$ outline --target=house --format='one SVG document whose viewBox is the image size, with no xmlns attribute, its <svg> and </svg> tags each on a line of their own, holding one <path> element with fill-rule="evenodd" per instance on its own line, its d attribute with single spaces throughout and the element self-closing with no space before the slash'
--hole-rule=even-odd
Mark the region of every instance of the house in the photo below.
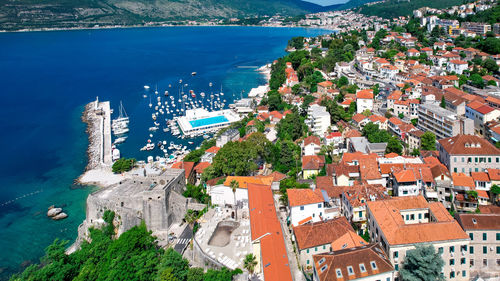
<svg viewBox="0 0 500 281">
<path fill-rule="evenodd" d="M 319 137 L 315 136 L 310 136 L 306 138 L 305 138 L 303 142 L 302 143 L 302 155 L 305 156 L 316 155 L 320 152 L 321 146 L 321 141 Z"/>
<path fill-rule="evenodd" d="M 201 177 L 205 169 L 211 165 L 211 163 L 207 162 L 199 162 L 194 168 L 194 169 L 196 176 L 196 181 L 202 180 L 201 179 Z"/>
<path fill-rule="evenodd" d="M 420 52 L 414 48 L 410 48 L 412 49 L 409 49 L 406 53 L 408 57 L 415 57 L 420 56 Z"/>
<path fill-rule="evenodd" d="M 257 257 L 257 264 L 254 271 L 258 274 L 263 272 L 264 280 L 274 280 L 293 281 L 287 253 L 285 242 L 282 231 L 281 225 L 278 219 L 274 202 L 272 191 L 266 186 L 254 184 L 249 184 L 248 188 L 249 210 L 250 221 L 251 239 L 253 255 Z"/>
<path fill-rule="evenodd" d="M 408 167 L 405 169 L 397 169 L 393 173 L 393 188 L 395 196 L 415 196 L 420 194 L 424 194 L 425 190 L 433 187 L 434 180 L 430 168 L 423 166 L 417 167 Z"/>
<path fill-rule="evenodd" d="M 212 163 L 213 161 L 213 159 L 220 149 L 220 147 L 214 146 L 213 146 L 206 150 L 205 149 L 205 153 L 202 156 L 200 160 L 200 162 L 205 162 Z M 239 137 L 239 134 L 238 135 Z"/>
<path fill-rule="evenodd" d="M 317 84 L 317 91 L 322 95 L 328 95 L 328 90 L 332 89 L 333 87 L 333 83 L 330 81 L 325 81 Z"/>
<path fill-rule="evenodd" d="M 310 178 L 318 174 L 323 168 L 325 164 L 325 160 L 324 155 L 312 155 L 308 156 L 303 156 L 302 159 L 302 168 L 303 178 L 306 179 Z"/>
<path fill-rule="evenodd" d="M 390 261 L 378 244 L 370 244 L 363 246 L 335 251 L 329 253 L 313 255 L 314 265 L 313 281 L 343 281 L 347 280 L 372 281 L 394 281 L 395 271 Z"/>
<path fill-rule="evenodd" d="M 467 173 L 483 171 L 490 169 L 498 168 L 500 164 L 500 150 L 483 138 L 473 135 L 457 135 L 457 136 L 439 140 L 437 146 L 440 162 L 447 166 L 450 172 L 460 173 Z"/>
<path fill-rule="evenodd" d="M 402 92 L 398 90 L 394 90 L 387 98 L 387 109 L 390 110 L 394 110 L 394 105 L 395 101 L 396 101 L 400 100 L 402 96 Z"/>
<path fill-rule="evenodd" d="M 358 225 L 358 234 L 363 234 L 367 230 L 366 203 L 370 201 L 380 200 L 390 198 L 387 194 L 385 189 L 382 185 L 376 184 L 374 185 L 359 185 L 351 187 L 343 192 L 342 197 L 342 213 L 350 222 Z"/>
<path fill-rule="evenodd" d="M 303 268 L 307 270 L 312 268 L 313 262 L 313 255 L 322 254 L 332 251 L 331 244 L 350 232 L 354 232 L 354 230 L 345 217 L 337 218 L 325 221 L 312 222 L 292 227 L 293 233 L 298 252 L 299 261 Z"/>
<path fill-rule="evenodd" d="M 494 276 L 500 272 L 500 264 L 498 263 L 498 259 L 500 252 L 500 214 L 457 214 L 456 217 L 457 221 L 470 238 L 469 252 L 469 261 L 471 276 L 478 274 L 482 274 Z"/>
<path fill-rule="evenodd" d="M 228 129 L 219 135 L 216 140 L 216 146 L 220 148 L 224 146 L 227 142 L 235 141 L 239 140 L 240 135 L 238 130 L 234 129 Z"/>
<path fill-rule="evenodd" d="M 287 177 L 286 175 L 276 171 L 273 172 L 267 176 L 258 176 L 261 177 L 272 177 L 272 181 L 271 188 L 273 191 L 278 191 L 280 186 L 280 182 L 286 178 Z"/>
<path fill-rule="evenodd" d="M 456 59 L 455 60 L 451 60 L 447 65 L 447 71 L 450 72 L 458 74 L 463 74 L 463 71 L 468 69 L 468 63 L 464 61 Z"/>
<path fill-rule="evenodd" d="M 308 114 L 306 121 L 306 123 L 315 135 L 321 136 L 324 135 L 327 131 L 331 124 L 331 119 L 330 115 L 326 109 L 326 107 L 314 104 L 309 106 L 307 114 Z"/>
<path fill-rule="evenodd" d="M 388 79 L 394 79 L 395 75 L 399 72 L 399 68 L 393 65 L 382 65 L 379 70 L 380 74 L 384 77 Z"/>
<path fill-rule="evenodd" d="M 309 222 L 315 222 L 323 220 L 325 211 L 324 200 L 322 192 L 318 189 L 314 190 L 310 189 L 287 189 L 288 201 L 288 205 L 290 221 L 293 226 L 297 226 Z"/>
<path fill-rule="evenodd" d="M 416 129 L 418 130 L 413 130 L 409 132 L 408 132 L 406 140 L 410 152 L 414 150 L 415 149 L 420 149 L 421 147 L 421 138 L 424 133 L 423 131 Z"/>
<path fill-rule="evenodd" d="M 371 89 L 364 89 L 366 90 L 361 90 L 356 93 L 356 97 L 357 113 L 361 113 L 365 111 L 365 110 L 369 110 L 371 112 L 373 109 L 373 97 L 374 99 L 373 90 Z"/>
<path fill-rule="evenodd" d="M 492 185 L 491 182 L 491 181 L 487 172 L 470 172 L 471 176 L 474 182 L 475 190 L 479 190 L 488 191 L 490 190 Z"/>
<path fill-rule="evenodd" d="M 379 243 L 389 258 L 396 271 L 400 270 L 405 259 L 407 251 L 414 249 L 416 245 L 433 245 L 436 250 L 445 262 L 442 271 L 446 279 L 463 280 L 469 280 L 469 267 L 468 248 L 470 239 L 440 202 L 427 202 L 422 195 L 405 197 L 394 197 L 390 199 L 367 202 L 367 215 L 371 241 L 375 243 Z"/>
<path fill-rule="evenodd" d="M 490 121 L 497 120 L 500 116 L 500 110 L 494 108 L 480 102 L 476 101 L 472 101 L 466 105 L 466 111 L 465 116 L 470 119 L 474 120 L 474 125 L 476 132 L 481 135 L 485 135 L 485 123 Z"/>
<path fill-rule="evenodd" d="M 195 163 L 193 162 L 187 162 L 181 161 L 173 164 L 171 168 L 174 169 L 183 169 L 185 172 L 185 176 L 186 184 L 195 184 L 196 182 L 196 174 L 193 168 L 194 168 Z"/>
</svg>

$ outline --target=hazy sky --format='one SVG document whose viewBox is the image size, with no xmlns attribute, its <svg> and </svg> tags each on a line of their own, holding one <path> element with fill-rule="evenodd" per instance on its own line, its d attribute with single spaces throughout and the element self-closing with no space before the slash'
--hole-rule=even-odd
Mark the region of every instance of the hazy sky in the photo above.
<svg viewBox="0 0 500 281">
<path fill-rule="evenodd" d="M 330 5 L 336 4 L 340 4 L 348 2 L 348 0 L 302 0 L 305 1 L 310 2 L 321 5 L 325 6 Z"/>
</svg>

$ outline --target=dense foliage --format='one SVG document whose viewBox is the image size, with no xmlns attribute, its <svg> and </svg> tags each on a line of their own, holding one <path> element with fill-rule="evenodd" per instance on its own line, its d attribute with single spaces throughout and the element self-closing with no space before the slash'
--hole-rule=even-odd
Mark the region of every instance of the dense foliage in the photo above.
<svg viewBox="0 0 500 281">
<path fill-rule="evenodd" d="M 361 7 L 357 9 L 360 13 L 370 16 L 377 16 L 390 19 L 401 16 L 407 16 L 412 14 L 413 10 L 416 10 L 422 7 L 438 8 L 438 9 L 450 7 L 456 5 L 463 4 L 464 0 L 442 0 L 438 1 L 430 0 L 417 0 L 407 1 L 393 0 L 389 0 L 377 4 L 371 5 L 366 5 Z"/>
<path fill-rule="evenodd" d="M 136 160 L 137 159 L 131 158 L 129 159 L 121 158 L 119 159 L 113 163 L 112 168 L 112 172 L 115 173 L 122 173 L 128 171 L 129 171 L 135 166 Z"/>
<path fill-rule="evenodd" d="M 416 246 L 416 249 L 407 251 L 405 259 L 402 268 L 399 273 L 403 281 L 434 281 L 445 280 L 445 279 L 441 272 L 444 262 L 440 254 L 436 252 L 434 247 L 432 245 L 428 246 Z"/>
<path fill-rule="evenodd" d="M 11 280 L 52 280 L 56 281 L 63 280 L 87 281 L 92 280 L 170 280 L 187 281 L 195 280 L 208 281 L 223 280 L 230 281 L 234 275 L 241 273 L 240 269 L 230 271 L 225 268 L 217 271 L 209 270 L 205 273 L 200 268 L 190 268 L 187 260 L 171 248 L 164 250 L 157 245 L 155 239 L 147 229 L 144 223 L 125 232 L 117 239 L 112 239 L 112 236 L 101 230 L 91 229 L 91 243 L 83 242 L 81 249 L 69 255 L 64 254 L 67 241 L 60 241 L 56 239 L 54 243 L 47 248 L 45 256 L 41 259 L 41 263 L 29 266 L 23 273 L 12 276 Z M 113 215 L 110 211 L 105 219 L 109 220 Z"/>
<path fill-rule="evenodd" d="M 189 153 L 184 157 L 184 161 L 189 162 L 199 162 L 201 158 L 204 154 L 207 149 L 213 146 L 215 146 L 216 142 L 216 138 L 212 138 L 212 139 L 203 141 L 199 149 L 194 150 Z"/>
<path fill-rule="evenodd" d="M 401 154 L 403 148 L 400 141 L 396 137 L 391 135 L 388 131 L 379 129 L 379 125 L 371 123 L 366 124 L 362 131 L 362 135 L 366 137 L 370 143 L 387 143 L 386 153 L 395 152 L 393 153 Z"/>
</svg>

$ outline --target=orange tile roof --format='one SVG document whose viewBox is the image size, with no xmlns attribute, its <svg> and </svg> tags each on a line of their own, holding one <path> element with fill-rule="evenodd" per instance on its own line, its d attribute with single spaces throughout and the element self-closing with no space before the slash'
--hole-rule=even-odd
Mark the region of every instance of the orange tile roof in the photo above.
<svg viewBox="0 0 500 281">
<path fill-rule="evenodd" d="M 302 159 L 302 169 L 305 170 L 318 170 L 322 168 L 325 164 L 325 159 L 324 155 L 312 155 L 308 156 L 303 156 Z"/>
<path fill-rule="evenodd" d="M 480 181 L 489 182 L 490 180 L 488 173 L 484 172 L 471 172 L 470 174 L 474 181 Z"/>
<path fill-rule="evenodd" d="M 195 170 L 197 174 L 202 174 L 205 169 L 211 165 L 211 163 L 207 162 L 201 162 L 197 164 L 194 168 L 194 170 Z"/>
<path fill-rule="evenodd" d="M 293 228 L 293 231 L 297 244 L 299 250 L 302 250 L 327 244 L 331 243 L 349 232 L 355 231 L 345 217 L 342 216 L 337 218 L 325 221 L 315 222 L 306 224 L 302 224 Z"/>
<path fill-rule="evenodd" d="M 500 230 L 500 214 L 496 213 L 488 213 L 484 214 L 482 213 L 480 214 L 459 214 L 458 217 L 459 222 L 463 227 L 466 230 L 472 231 L 477 230 Z"/>
<path fill-rule="evenodd" d="M 321 146 L 321 141 L 319 137 L 311 135 L 304 139 L 304 141 L 303 145 L 306 146 L 310 144 L 315 144 L 319 146 Z"/>
<path fill-rule="evenodd" d="M 488 172 L 489 178 L 493 181 L 500 181 L 500 169 L 491 169 L 491 168 L 487 170 Z"/>
<path fill-rule="evenodd" d="M 361 137 L 362 135 L 358 130 L 352 129 L 344 133 L 344 137 L 346 138 L 355 137 Z"/>
<path fill-rule="evenodd" d="M 359 99 L 373 99 L 373 90 L 371 89 L 363 89 L 365 90 L 358 91 L 356 95 L 356 98 Z"/>
<path fill-rule="evenodd" d="M 365 116 L 365 115 L 358 113 L 354 115 L 351 119 L 357 123 L 359 123 L 368 117 Z"/>
<path fill-rule="evenodd" d="M 287 189 L 288 200 L 289 206 L 293 207 L 319 203 L 325 202 L 322 194 L 320 190 L 318 189 L 314 190 L 310 189 Z"/>
<path fill-rule="evenodd" d="M 292 276 L 281 226 L 277 216 L 272 192 L 269 187 L 255 184 L 248 184 L 248 193 L 251 233 L 252 240 L 260 239 L 261 260 L 264 273 L 265 280 L 275 280 L 292 281 Z"/>
<path fill-rule="evenodd" d="M 364 239 L 354 232 L 353 231 L 349 231 L 331 243 L 330 246 L 332 251 L 337 251 L 339 250 L 351 248 L 363 246 L 369 244 Z"/>
<path fill-rule="evenodd" d="M 368 158 L 364 157 L 364 158 L 359 159 L 359 163 L 360 175 L 362 180 L 373 180 L 380 179 L 382 178 L 378 168 L 378 163 L 376 158 Z"/>
<path fill-rule="evenodd" d="M 230 186 L 231 182 L 234 180 L 238 182 L 240 188 L 246 189 L 248 186 L 248 184 L 255 184 L 264 185 L 270 187 L 271 183 L 272 185 L 273 177 L 271 176 L 263 177 L 243 176 L 228 176 L 225 180 L 224 185 L 226 186 Z"/>
<path fill-rule="evenodd" d="M 330 81 L 325 81 L 318 83 L 318 86 L 325 87 L 325 88 L 333 86 L 333 83 Z"/>
<path fill-rule="evenodd" d="M 205 152 L 217 154 L 220 149 L 219 147 L 213 146 L 211 147 L 206 150 L 205 151 Z"/>
<path fill-rule="evenodd" d="M 453 185 L 455 186 L 459 186 L 468 187 L 472 189 L 475 188 L 475 184 L 473 178 L 464 174 L 465 173 L 452 173 Z"/>
<path fill-rule="evenodd" d="M 173 169 L 184 169 L 185 171 L 185 178 L 187 179 L 191 173 L 195 164 L 194 162 L 185 162 L 181 161 L 175 163 L 170 167 Z"/>
<path fill-rule="evenodd" d="M 372 201 L 367 202 L 368 211 L 376 221 L 387 240 L 390 245 L 399 245 L 421 243 L 425 243 L 437 241 L 458 240 L 469 240 L 468 235 L 464 232 L 460 226 L 450 215 L 443 205 L 439 202 L 428 203 L 422 195 L 417 196 L 395 197 L 386 200 Z M 400 211 L 411 209 L 428 209 L 436 219 L 438 221 L 427 223 L 405 224 Z"/>
<path fill-rule="evenodd" d="M 441 146 L 451 155 L 500 155 L 500 150 L 483 138 L 473 135 L 458 135 L 453 137 L 442 139 L 438 141 Z M 465 146 L 468 145 L 468 147 Z M 474 145 L 474 147 L 471 146 Z"/>
</svg>

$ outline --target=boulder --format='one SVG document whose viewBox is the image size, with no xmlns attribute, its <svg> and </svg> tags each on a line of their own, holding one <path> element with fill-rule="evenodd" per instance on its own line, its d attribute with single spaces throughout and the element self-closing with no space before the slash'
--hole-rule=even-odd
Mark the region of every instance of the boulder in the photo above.
<svg viewBox="0 0 500 281">
<path fill-rule="evenodd" d="M 47 216 L 49 217 L 53 217 L 56 216 L 62 212 L 62 208 L 52 208 L 47 212 Z"/>
<path fill-rule="evenodd" d="M 51 218 L 54 220 L 61 220 L 66 218 L 69 216 L 66 213 L 62 212 L 57 215 Z"/>
</svg>

